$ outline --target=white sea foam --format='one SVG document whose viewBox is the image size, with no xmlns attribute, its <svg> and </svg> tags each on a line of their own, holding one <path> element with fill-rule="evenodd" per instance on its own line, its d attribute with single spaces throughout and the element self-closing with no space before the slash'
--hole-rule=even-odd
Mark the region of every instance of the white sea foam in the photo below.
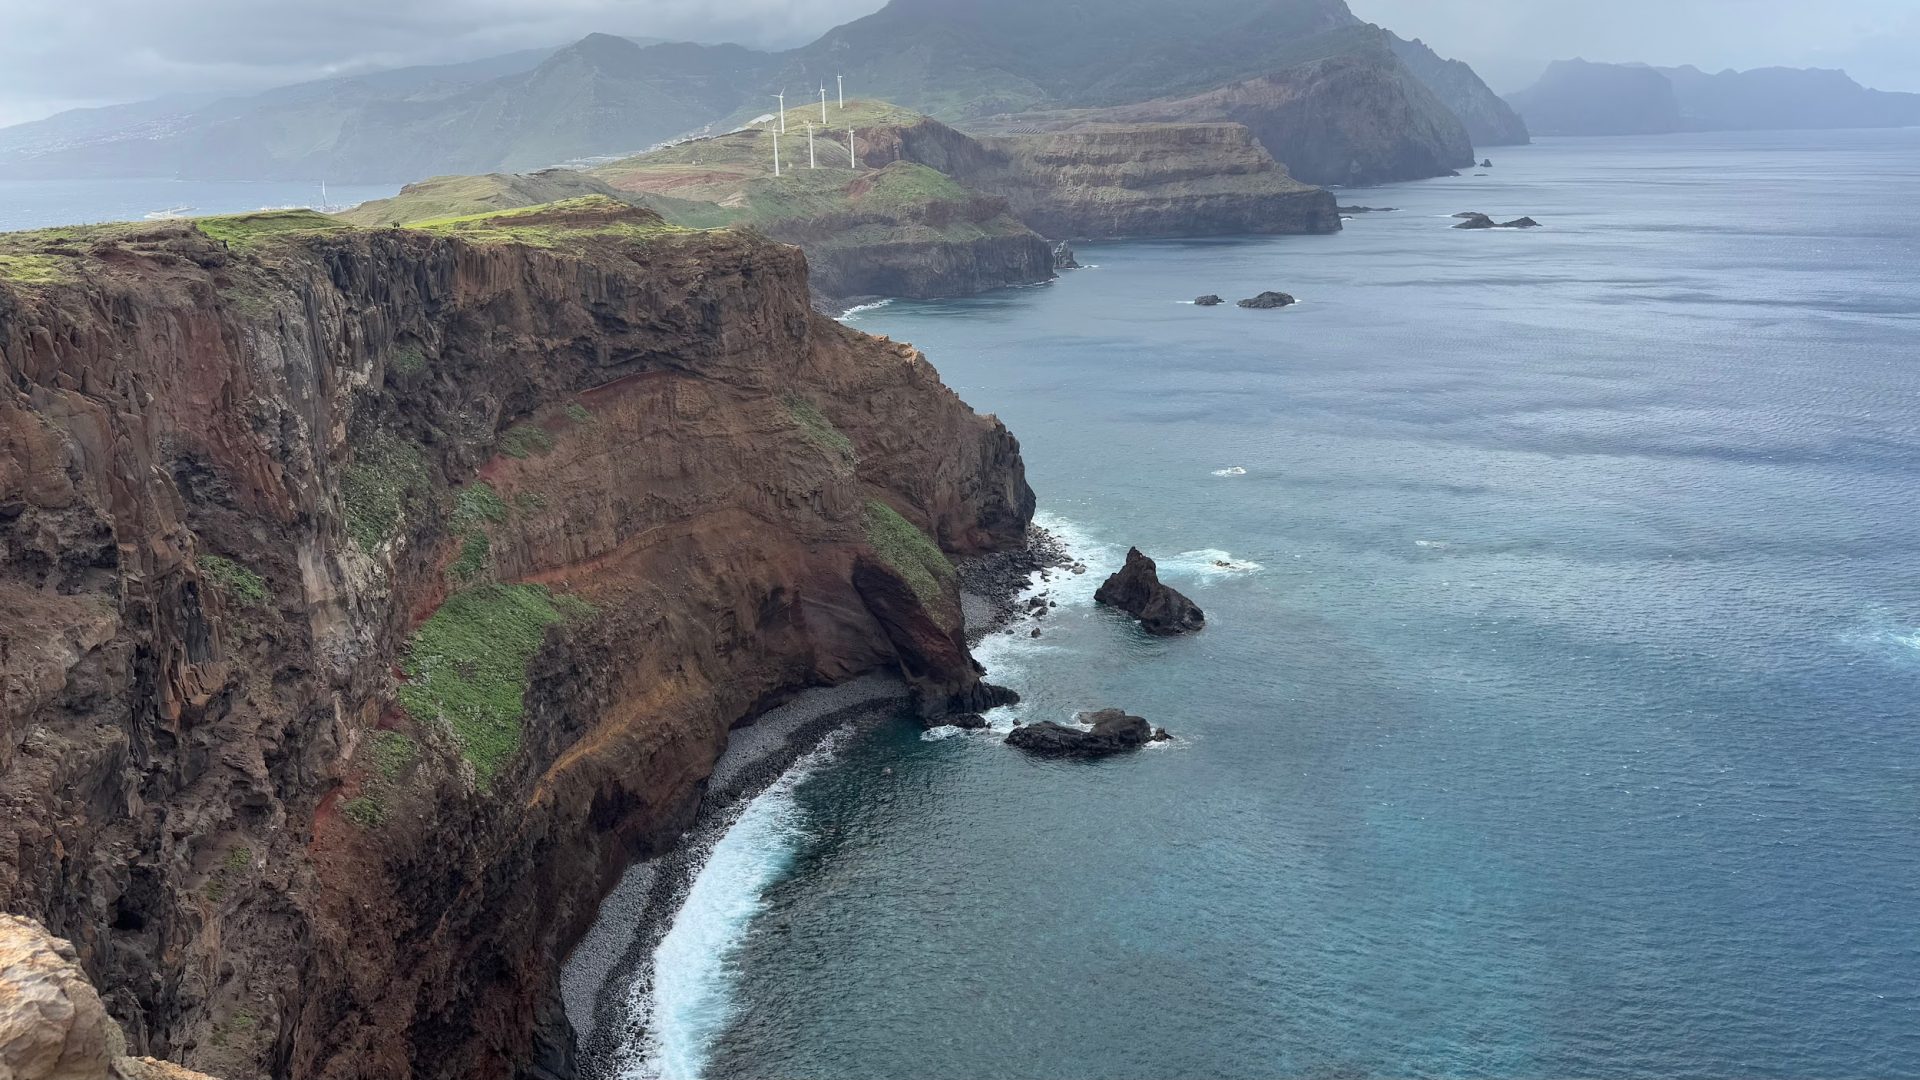
<svg viewBox="0 0 1920 1080">
<path fill-rule="evenodd" d="M 1212 475 L 1219 477 L 1230 477 L 1243 476 L 1248 474 L 1248 470 L 1243 467 L 1236 466 L 1213 471 Z"/>
<path fill-rule="evenodd" d="M 1920 630 L 1916 630 L 1910 634 L 1895 634 L 1894 639 L 1897 643 L 1914 650 L 1920 651 Z"/>
<path fill-rule="evenodd" d="M 1241 575 L 1258 573 L 1264 569 L 1263 565 L 1254 561 L 1236 558 L 1232 553 L 1218 549 L 1203 549 L 1181 553 L 1160 563 L 1161 571 L 1166 574 L 1206 577 Z"/>
<path fill-rule="evenodd" d="M 651 987 L 637 986 L 628 1007 L 645 1025 L 646 1039 L 620 1071 L 623 1080 L 698 1080 L 704 1071 L 715 1039 L 724 1031 L 737 1009 L 733 960 L 754 918 L 765 908 L 764 892 L 785 873 L 805 836 L 802 817 L 794 792 L 832 757 L 844 739 L 837 734 L 797 762 L 765 791 L 749 801 L 713 846 L 667 933 L 653 954 Z"/>
<path fill-rule="evenodd" d="M 1035 573 L 1015 600 L 1019 610 L 1025 613 L 1028 603 L 1043 592 L 1060 606 L 1041 619 L 1028 614 L 1017 615 L 1004 630 L 990 635 L 973 649 L 976 658 L 988 669 L 989 680 L 1025 693 L 1028 665 L 1036 658 L 1065 651 L 1049 639 L 1049 624 L 1059 622 L 1060 613 L 1091 608 L 1094 594 L 1108 572 L 1102 567 L 1117 567 L 1124 558 L 1125 549 L 1096 540 L 1076 523 L 1042 512 L 1035 522 L 1052 535 L 1072 561 L 1090 568 L 1079 576 L 1062 567 Z M 1003 735 L 1027 720 L 1028 706 L 1022 702 L 986 713 L 990 731 Z M 1042 638 L 1032 638 L 1032 630 L 1041 629 Z"/>
<path fill-rule="evenodd" d="M 844 324 L 854 322 L 863 314 L 884 308 L 892 304 L 893 300 L 889 298 L 866 304 L 857 305 L 849 309 L 840 316 L 838 320 Z"/>
<path fill-rule="evenodd" d="M 950 725 L 944 725 L 931 728 L 921 734 L 921 740 L 927 742 L 936 742 L 964 734 L 964 729 Z"/>
</svg>

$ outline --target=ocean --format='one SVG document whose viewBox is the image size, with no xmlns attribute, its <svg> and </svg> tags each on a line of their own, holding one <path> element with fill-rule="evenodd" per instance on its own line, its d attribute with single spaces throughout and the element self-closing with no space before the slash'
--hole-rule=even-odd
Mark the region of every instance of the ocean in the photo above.
<svg viewBox="0 0 1920 1080">
<path fill-rule="evenodd" d="M 889 304 L 852 315 L 856 327 L 919 344 L 963 397 L 1019 434 L 1047 523 L 1096 571 L 1039 584 L 1061 606 L 979 650 L 993 677 L 1026 695 L 996 726 L 1119 705 L 1175 732 L 1175 743 L 1095 764 L 1033 761 L 988 734 L 924 733 L 905 719 L 838 737 L 753 802 L 719 843 L 656 954 L 648 1042 L 630 1048 L 627 1076 L 833 1078 L 1920 1077 L 1920 250 L 1920 130 L 1562 140 L 1495 152 L 1488 174 L 1343 193 L 1343 202 L 1400 208 L 1356 218 L 1340 236 L 1088 245 L 1058 283 L 962 301 Z M 1136 544 L 1210 615 L 1202 635 L 1158 641 L 1090 602 L 1093 588 Z M 1301 298 L 1282 312 L 1192 307 L 1195 295 L 1249 296 L 1267 288 Z M 1531 232 L 1456 232 L 1450 214 L 1471 210 L 1544 222 Z"/>
<path fill-rule="evenodd" d="M 142 219 L 148 213 L 187 207 L 192 215 L 239 213 L 267 208 L 318 207 L 323 203 L 320 182 L 193 181 L 166 179 L 118 179 L 40 181 L 0 180 L 0 232 Z M 325 201 L 341 208 L 393 195 L 399 190 L 396 185 L 346 185 L 328 187 Z"/>
</svg>

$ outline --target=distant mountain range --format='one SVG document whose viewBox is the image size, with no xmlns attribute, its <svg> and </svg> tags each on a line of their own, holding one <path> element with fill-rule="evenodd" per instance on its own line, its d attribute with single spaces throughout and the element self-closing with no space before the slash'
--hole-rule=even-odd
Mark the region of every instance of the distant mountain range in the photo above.
<svg viewBox="0 0 1920 1080">
<path fill-rule="evenodd" d="M 520 52 L 459 65 L 414 68 L 304 84 L 243 98 L 166 100 L 69 113 L 0 131 L 0 176 L 53 178 L 175 176 L 194 179 L 324 179 L 337 182 L 402 182 L 434 174 L 515 171 L 632 153 L 686 135 L 727 130 L 775 108 L 775 92 L 786 90 L 790 106 L 803 104 L 844 74 L 850 93 L 896 101 L 958 125 L 1044 110 L 1098 110 L 1160 101 L 1187 118 L 1246 121 L 1295 175 L 1313 182 L 1364 182 L 1436 175 L 1470 162 L 1474 147 L 1526 141 L 1520 118 L 1467 67 L 1357 19 L 1342 0 L 1188 0 L 1174 17 L 1160 0 L 1036 3 L 1031 0 L 895 0 L 877 13 L 833 29 L 809 46 L 775 54 L 729 45 L 651 43 L 597 34 L 562 48 Z"/>
<path fill-rule="evenodd" d="M 1506 98 L 1534 133 L 1550 135 L 1660 134 L 1687 131 L 1866 128 L 1920 125 L 1920 94 L 1888 92 L 1864 88 L 1841 70 L 1769 68 L 1708 74 L 1694 67 L 1660 68 L 1634 64 L 1604 64 L 1573 60 L 1553 63 L 1534 86 Z"/>
</svg>

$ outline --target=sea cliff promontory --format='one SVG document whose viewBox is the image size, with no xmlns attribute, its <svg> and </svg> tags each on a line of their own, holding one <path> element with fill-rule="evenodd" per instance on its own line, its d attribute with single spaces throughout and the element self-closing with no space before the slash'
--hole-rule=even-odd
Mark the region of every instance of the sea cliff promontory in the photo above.
<svg viewBox="0 0 1920 1080">
<path fill-rule="evenodd" d="M 971 708 L 988 695 L 967 651 L 951 557 L 1020 544 L 1033 509 L 1016 441 L 1001 425 L 968 409 L 913 348 L 860 334 L 813 314 L 802 253 L 748 232 L 682 230 L 643 210 L 596 197 L 412 228 L 358 228 L 306 211 L 0 237 L 0 664 L 6 701 L 0 736 L 0 899 L 64 936 L 133 1050 L 233 1078 L 511 1077 L 538 1053 L 563 1070 L 569 1049 L 554 1003 L 558 963 L 624 865 L 670 844 L 693 815 L 729 732 L 793 690 L 887 670 L 909 680 L 926 711 Z"/>
</svg>

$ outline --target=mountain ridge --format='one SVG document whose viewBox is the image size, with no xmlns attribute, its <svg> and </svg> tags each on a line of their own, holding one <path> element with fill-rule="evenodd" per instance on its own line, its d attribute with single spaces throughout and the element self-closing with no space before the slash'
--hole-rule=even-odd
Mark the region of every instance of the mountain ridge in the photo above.
<svg viewBox="0 0 1920 1080">
<path fill-rule="evenodd" d="M 1660 68 L 1642 64 L 1612 64 L 1575 60 L 1554 62 L 1534 85 L 1505 98 L 1542 135 L 1658 134 L 1734 130 L 1816 130 L 1920 125 L 1920 94 L 1880 91 L 1865 87 L 1839 69 L 1770 67 L 1710 74 L 1691 66 Z"/>
<path fill-rule="evenodd" d="M 646 44 L 600 33 L 552 50 L 531 50 L 459 65 L 417 68 L 304 84 L 182 108 L 124 106 L 88 117 L 70 113 L 27 130 L 0 128 L 0 175 L 40 178 L 168 175 L 191 179 L 325 179 L 337 182 L 407 182 L 431 175 L 512 172 L 634 154 L 679 137 L 728 129 L 771 110 L 782 86 L 795 106 L 842 74 L 864 96 L 885 97 L 950 122 L 1042 109 L 1100 108 L 1191 96 L 1340 56 L 1381 53 L 1375 93 L 1390 80 L 1402 85 L 1392 97 L 1426 129 L 1460 127 L 1437 141 L 1457 150 L 1471 126 L 1496 138 L 1514 138 L 1503 105 L 1465 65 L 1443 60 L 1418 43 L 1403 42 L 1355 17 L 1342 0 L 1199 0 L 1175 22 L 1146 0 L 1038 6 L 1005 0 L 898 0 L 879 11 L 830 30 L 809 45 L 777 54 L 734 45 Z M 1420 167 L 1379 179 L 1407 179 L 1447 171 L 1426 163 L 1432 152 L 1405 155 Z M 1303 157 L 1292 146 L 1267 146 L 1276 158 Z"/>
</svg>

